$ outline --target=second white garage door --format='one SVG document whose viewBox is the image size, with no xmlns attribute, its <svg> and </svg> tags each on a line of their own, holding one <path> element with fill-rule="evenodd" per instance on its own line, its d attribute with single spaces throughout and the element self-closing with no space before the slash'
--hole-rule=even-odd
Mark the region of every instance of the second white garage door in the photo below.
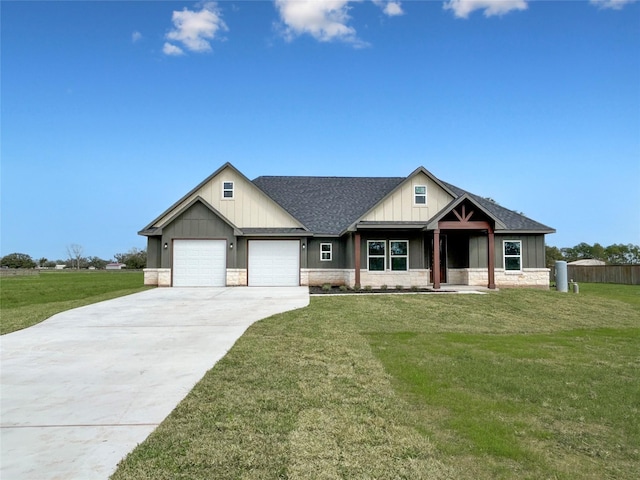
<svg viewBox="0 0 640 480">
<path fill-rule="evenodd" d="M 296 240 L 253 240 L 248 242 L 248 286 L 299 286 L 300 254 L 299 256 L 300 242 Z"/>
<path fill-rule="evenodd" d="M 206 286 L 226 286 L 226 240 L 174 240 L 173 251 L 173 286 L 177 287 Z"/>
</svg>

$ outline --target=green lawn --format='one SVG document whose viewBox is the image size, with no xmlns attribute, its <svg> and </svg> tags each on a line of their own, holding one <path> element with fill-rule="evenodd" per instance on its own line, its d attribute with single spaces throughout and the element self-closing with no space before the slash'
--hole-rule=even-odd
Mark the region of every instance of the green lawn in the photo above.
<svg viewBox="0 0 640 480">
<path fill-rule="evenodd" d="M 486 295 L 432 295 L 313 297 L 310 307 L 256 322 L 155 432 L 122 462 L 113 479 L 275 479 L 279 478 L 364 479 L 541 479 L 637 479 L 640 471 L 640 286 L 582 285 L 580 295 L 534 290 L 504 290 Z"/>
<path fill-rule="evenodd" d="M 143 273 L 135 271 L 131 272 L 123 271 L 43 271 L 39 275 L 7 277 L 0 278 L 0 334 L 5 334 L 34 325 L 57 313 L 81 306 L 141 291 L 150 288 L 143 285 Z"/>
</svg>

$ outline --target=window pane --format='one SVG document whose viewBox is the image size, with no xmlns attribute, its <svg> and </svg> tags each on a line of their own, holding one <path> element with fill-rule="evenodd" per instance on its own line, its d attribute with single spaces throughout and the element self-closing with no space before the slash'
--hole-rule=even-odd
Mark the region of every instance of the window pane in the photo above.
<svg viewBox="0 0 640 480">
<path fill-rule="evenodd" d="M 513 271 L 513 270 L 518 271 L 520 270 L 520 258 L 518 257 L 508 257 L 506 258 L 505 259 L 505 269 Z"/>
<path fill-rule="evenodd" d="M 510 242 L 508 241 L 504 243 L 505 255 L 520 255 L 520 242 Z"/>
<path fill-rule="evenodd" d="M 331 260 L 331 254 L 327 252 L 322 252 L 322 260 Z"/>
<path fill-rule="evenodd" d="M 369 258 L 369 270 L 372 271 L 384 271 L 384 258 L 382 257 L 375 257 L 373 258 Z"/>
<path fill-rule="evenodd" d="M 390 244 L 390 251 L 391 255 L 407 255 L 407 252 L 408 246 L 406 241 L 391 241 Z"/>
<path fill-rule="evenodd" d="M 384 255 L 385 253 L 385 242 L 383 241 L 372 241 L 374 242 L 369 242 L 368 247 L 369 256 L 370 255 Z"/>
<path fill-rule="evenodd" d="M 331 244 L 321 244 L 321 250 L 324 252 L 331 252 Z"/>
<path fill-rule="evenodd" d="M 226 198 L 233 198 L 233 191 L 231 190 L 225 190 L 223 193 L 223 197 Z"/>
<path fill-rule="evenodd" d="M 391 269 L 395 271 L 406 271 L 407 269 L 407 258 L 405 257 L 395 257 L 391 259 Z"/>
<path fill-rule="evenodd" d="M 415 203 L 418 204 L 426 204 L 426 198 L 427 197 L 423 196 L 416 195 L 415 198 Z"/>
<path fill-rule="evenodd" d="M 426 194 L 426 186 L 415 186 L 415 194 L 418 195 L 422 195 Z"/>
<path fill-rule="evenodd" d="M 233 182 L 224 182 L 223 185 L 223 189 L 225 190 L 229 190 L 233 189 Z"/>
</svg>

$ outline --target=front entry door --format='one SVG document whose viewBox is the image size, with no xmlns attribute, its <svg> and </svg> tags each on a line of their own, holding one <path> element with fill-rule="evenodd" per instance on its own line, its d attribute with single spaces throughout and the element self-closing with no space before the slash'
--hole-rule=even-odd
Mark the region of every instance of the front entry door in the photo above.
<svg viewBox="0 0 640 480">
<path fill-rule="evenodd" d="M 447 283 L 447 239 L 446 235 L 441 234 L 439 243 L 440 263 L 439 267 L 440 271 L 440 279 L 441 283 Z M 434 257 L 433 252 L 434 245 L 433 244 L 433 236 L 431 239 L 431 248 L 430 263 L 431 267 L 430 274 L 430 280 L 432 284 L 434 280 L 433 276 L 434 268 L 433 261 Z"/>
</svg>

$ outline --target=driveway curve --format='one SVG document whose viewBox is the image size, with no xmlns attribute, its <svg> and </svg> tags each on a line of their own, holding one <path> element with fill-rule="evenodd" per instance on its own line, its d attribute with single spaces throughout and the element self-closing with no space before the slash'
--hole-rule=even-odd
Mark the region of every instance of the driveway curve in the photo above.
<svg viewBox="0 0 640 480">
<path fill-rule="evenodd" d="M 233 287 L 229 288 L 159 288 L 60 313 L 35 326 L 0 337 L 1 361 L 0 478 L 9 480 L 34 479 L 106 479 L 114 472 L 118 462 L 153 431 L 203 376 L 225 354 L 252 323 L 277 313 L 304 307 L 309 303 L 308 287 Z"/>
</svg>

